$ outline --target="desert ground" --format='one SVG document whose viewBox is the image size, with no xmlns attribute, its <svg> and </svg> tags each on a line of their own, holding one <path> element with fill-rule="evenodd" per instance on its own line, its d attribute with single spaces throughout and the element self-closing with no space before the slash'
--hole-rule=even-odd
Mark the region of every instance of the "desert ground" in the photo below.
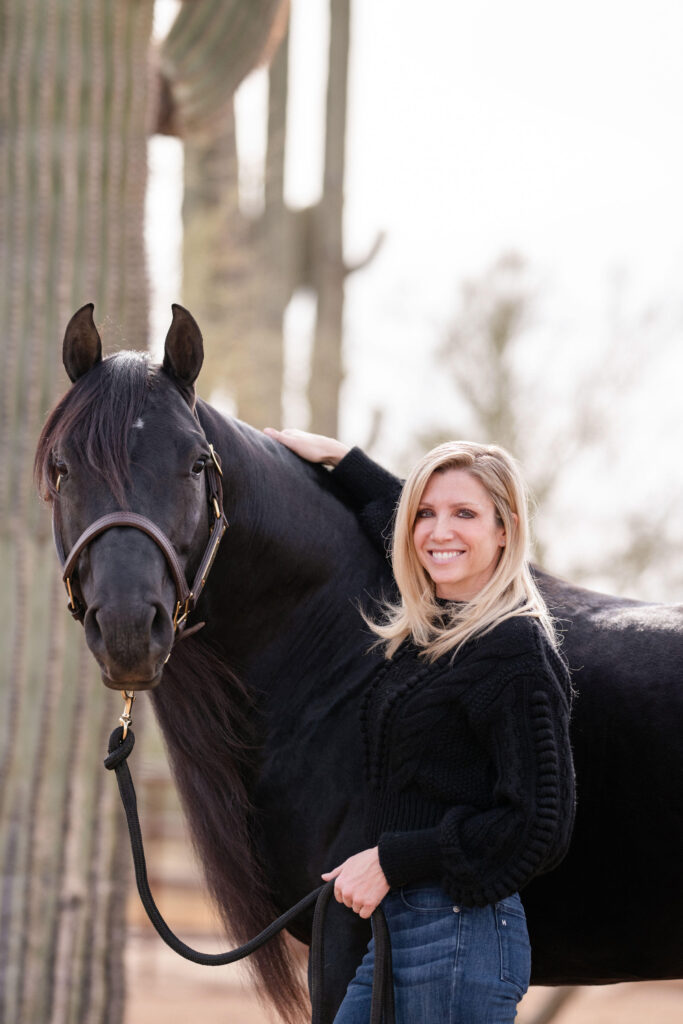
<svg viewBox="0 0 683 1024">
<path fill-rule="evenodd" d="M 135 910 L 127 952 L 128 998 L 125 1024 L 228 1024 L 273 1024 L 277 1019 L 260 1004 L 246 969 L 240 964 L 217 968 L 198 966 L 180 958 L 163 944 L 160 938 L 147 925 L 135 920 L 139 915 Z M 553 1024 L 643 1024 L 650 1021 L 660 1024 L 681 1024 L 683 1020 L 683 981 L 672 981 L 577 988 L 553 1019 Z M 553 990 L 537 987 L 531 989 L 521 1004 L 518 1016 L 519 1024 L 533 1024 L 536 1016 L 552 994 Z M 183 932 L 183 937 L 197 948 L 214 952 L 224 948 L 215 940 L 215 930 Z"/>
<path fill-rule="evenodd" d="M 180 959 L 169 950 L 152 949 L 148 939 L 131 941 L 128 954 L 129 978 L 128 1006 L 125 1024 L 213 1024 L 273 1024 L 275 1018 L 260 1005 L 243 969 L 237 966 L 214 968 L 196 966 Z M 554 1018 L 553 1024 L 643 1024 L 649 1020 L 658 1024 L 680 1024 L 683 1019 L 683 982 L 660 982 L 581 988 Z M 529 1024 L 548 999 L 551 989 L 532 988 L 521 1005 L 518 1016 L 519 1024 Z"/>
<path fill-rule="evenodd" d="M 127 950 L 127 974 L 128 994 L 125 1024 L 259 1024 L 273 1024 L 278 1019 L 260 1004 L 246 968 L 241 964 L 215 968 L 196 965 L 178 956 L 166 947 L 147 920 L 135 887 L 131 885 L 127 911 L 129 930 Z M 147 848 L 150 885 L 164 917 L 181 938 L 195 948 L 214 953 L 226 948 L 217 917 L 206 897 L 204 883 L 166 766 L 145 764 L 140 774 L 139 794 L 143 827 Z M 553 1019 L 553 1024 L 678 1024 L 683 1024 L 683 980 L 576 988 Z M 532 1024 L 555 990 L 537 987 L 530 990 L 520 1006 L 518 1024 Z M 299 946 L 304 970 L 306 950 Z M 414 1024 L 439 1024 L 432 1021 Z"/>
</svg>

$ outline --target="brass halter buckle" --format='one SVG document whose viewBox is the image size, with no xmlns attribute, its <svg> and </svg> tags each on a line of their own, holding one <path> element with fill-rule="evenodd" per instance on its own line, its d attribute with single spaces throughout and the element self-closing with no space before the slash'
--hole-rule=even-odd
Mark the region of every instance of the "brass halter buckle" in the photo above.
<svg viewBox="0 0 683 1024">
<path fill-rule="evenodd" d="M 193 595 L 191 591 L 183 607 L 180 600 L 177 601 L 173 619 L 173 623 L 174 631 L 178 631 L 184 624 L 191 610 L 190 606 Z"/>
<path fill-rule="evenodd" d="M 122 739 L 125 741 L 129 727 L 132 725 L 132 706 L 135 699 L 135 691 L 123 690 L 121 692 L 125 702 L 124 710 L 119 719 L 119 721 L 123 728 L 123 734 Z"/>
<path fill-rule="evenodd" d="M 209 444 L 209 447 L 212 461 L 218 473 L 222 477 L 223 475 L 221 465 L 217 454 L 215 451 L 213 444 Z"/>
<path fill-rule="evenodd" d="M 66 577 L 66 579 L 64 580 L 69 600 L 68 609 L 72 614 L 77 614 L 77 607 L 74 598 L 72 590 L 70 577 Z"/>
</svg>

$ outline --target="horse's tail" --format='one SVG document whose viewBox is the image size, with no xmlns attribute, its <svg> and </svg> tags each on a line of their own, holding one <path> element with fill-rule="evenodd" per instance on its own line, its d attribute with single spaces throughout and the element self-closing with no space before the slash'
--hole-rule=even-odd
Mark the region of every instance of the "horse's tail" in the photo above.
<svg viewBox="0 0 683 1024">
<path fill-rule="evenodd" d="M 177 644 L 165 669 L 162 682 L 153 695 L 155 709 L 163 731 L 175 777 L 209 887 L 231 938 L 240 944 L 253 937 L 278 916 L 279 910 L 273 905 L 253 841 L 253 812 L 247 795 L 256 757 L 248 698 L 240 682 L 218 656 L 202 641 L 192 638 Z M 296 963 L 282 932 L 253 955 L 252 969 L 257 976 L 259 997 L 270 1001 L 287 1024 L 297 1024 L 306 1019 L 308 1003 L 300 965 Z"/>
</svg>

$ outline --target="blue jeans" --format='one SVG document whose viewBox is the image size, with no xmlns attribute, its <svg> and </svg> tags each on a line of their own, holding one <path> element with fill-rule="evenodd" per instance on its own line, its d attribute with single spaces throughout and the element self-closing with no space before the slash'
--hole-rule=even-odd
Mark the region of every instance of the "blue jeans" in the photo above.
<svg viewBox="0 0 683 1024">
<path fill-rule="evenodd" d="M 455 907 L 439 885 L 421 884 L 390 891 L 382 904 L 391 937 L 397 1024 L 507 1024 L 515 1019 L 517 1005 L 529 985 L 531 957 L 525 914 L 519 895 L 515 894 L 494 905 L 478 908 Z M 374 938 L 350 985 L 333 1024 L 368 1024 L 370 1017 L 374 947 Z"/>
</svg>

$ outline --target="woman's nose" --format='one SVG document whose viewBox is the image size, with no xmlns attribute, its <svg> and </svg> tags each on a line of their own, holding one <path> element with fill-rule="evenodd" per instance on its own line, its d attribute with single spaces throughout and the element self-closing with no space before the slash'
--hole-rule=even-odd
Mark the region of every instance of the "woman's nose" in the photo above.
<svg viewBox="0 0 683 1024">
<path fill-rule="evenodd" d="M 438 516 L 433 519 L 432 532 L 432 536 L 434 540 L 446 540 L 452 538 L 455 532 L 454 525 L 450 516 Z"/>
</svg>

